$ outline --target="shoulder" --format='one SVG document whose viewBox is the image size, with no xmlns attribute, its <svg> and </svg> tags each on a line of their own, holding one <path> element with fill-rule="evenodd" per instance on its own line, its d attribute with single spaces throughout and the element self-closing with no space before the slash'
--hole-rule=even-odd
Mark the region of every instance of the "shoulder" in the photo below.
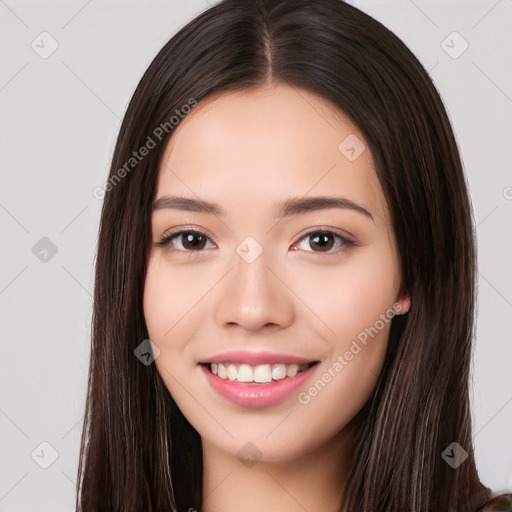
<svg viewBox="0 0 512 512">
<path fill-rule="evenodd" d="M 512 512 L 512 493 L 506 493 L 495 496 L 489 500 L 480 508 L 475 512 L 499 512 Z"/>
</svg>

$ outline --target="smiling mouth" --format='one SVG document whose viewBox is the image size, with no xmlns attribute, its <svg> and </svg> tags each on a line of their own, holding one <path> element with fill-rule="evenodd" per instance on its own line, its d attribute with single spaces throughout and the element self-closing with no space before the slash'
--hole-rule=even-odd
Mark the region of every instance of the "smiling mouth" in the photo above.
<svg viewBox="0 0 512 512">
<path fill-rule="evenodd" d="M 205 367 L 213 374 L 221 379 L 240 383 L 267 384 L 294 377 L 298 374 L 316 365 L 319 361 L 301 364 L 291 364 L 269 363 L 256 365 L 229 363 L 230 362 L 220 363 L 200 363 Z"/>
</svg>

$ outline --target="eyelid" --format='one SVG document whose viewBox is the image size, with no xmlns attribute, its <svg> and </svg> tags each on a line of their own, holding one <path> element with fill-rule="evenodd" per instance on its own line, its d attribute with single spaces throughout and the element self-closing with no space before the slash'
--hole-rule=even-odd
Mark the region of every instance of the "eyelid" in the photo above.
<svg viewBox="0 0 512 512">
<path fill-rule="evenodd" d="M 160 238 L 162 239 L 166 238 L 185 232 L 191 232 L 207 236 L 213 243 L 213 235 L 205 228 L 194 225 L 182 225 L 177 227 L 172 228 L 165 232 Z"/>
<path fill-rule="evenodd" d="M 355 244 L 356 244 L 356 239 L 352 235 L 345 231 L 338 228 L 328 226 L 324 226 L 320 225 L 321 226 L 316 226 L 309 228 L 300 234 L 297 238 L 296 243 L 301 240 L 308 235 L 315 233 L 326 233 L 324 232 L 332 233 L 341 237 Z"/>
<path fill-rule="evenodd" d="M 341 247 L 333 251 L 328 252 L 316 251 L 303 251 L 305 252 L 320 255 L 338 255 L 342 251 L 345 246 L 358 246 L 359 244 L 352 235 L 350 235 L 344 231 L 336 228 L 324 226 L 315 226 L 317 227 L 310 228 L 306 231 L 299 235 L 296 241 L 292 245 L 292 247 L 298 244 L 310 235 L 320 233 L 328 233 L 333 235 L 337 237 L 341 240 Z"/>
<path fill-rule="evenodd" d="M 191 225 L 190 227 L 185 225 L 170 229 L 170 230 L 164 233 L 156 243 L 156 246 L 165 248 L 170 245 L 171 239 L 184 233 L 194 233 L 199 235 L 203 235 L 211 242 L 214 247 L 213 248 L 217 247 L 217 246 L 208 230 Z M 177 249 L 177 251 L 182 253 L 187 254 L 193 255 L 195 253 L 198 255 L 206 252 L 206 250 L 196 251 L 185 251 Z"/>
</svg>

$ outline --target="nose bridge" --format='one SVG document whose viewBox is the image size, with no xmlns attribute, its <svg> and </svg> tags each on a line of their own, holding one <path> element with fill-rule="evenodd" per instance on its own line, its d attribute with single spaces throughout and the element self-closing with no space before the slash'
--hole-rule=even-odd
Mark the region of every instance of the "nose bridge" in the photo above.
<svg viewBox="0 0 512 512">
<path fill-rule="evenodd" d="M 289 326 L 294 321 L 294 310 L 293 299 L 286 288 L 274 274 L 275 270 L 269 270 L 275 266 L 271 260 L 271 254 L 253 240 L 249 237 L 238 245 L 232 259 L 233 269 L 226 277 L 221 288 L 221 295 L 217 310 L 217 321 L 221 324 L 237 324 L 245 329 L 253 331 L 269 324 L 274 324 L 283 327 Z"/>
</svg>

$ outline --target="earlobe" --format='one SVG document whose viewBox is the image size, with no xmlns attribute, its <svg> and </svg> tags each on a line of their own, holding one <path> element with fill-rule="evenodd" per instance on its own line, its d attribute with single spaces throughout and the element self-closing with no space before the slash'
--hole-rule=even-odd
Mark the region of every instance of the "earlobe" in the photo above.
<svg viewBox="0 0 512 512">
<path fill-rule="evenodd" d="M 406 291 L 397 301 L 398 306 L 396 309 L 396 314 L 398 315 L 402 315 L 408 313 L 410 309 L 411 305 L 411 301 L 410 294 Z"/>
</svg>

